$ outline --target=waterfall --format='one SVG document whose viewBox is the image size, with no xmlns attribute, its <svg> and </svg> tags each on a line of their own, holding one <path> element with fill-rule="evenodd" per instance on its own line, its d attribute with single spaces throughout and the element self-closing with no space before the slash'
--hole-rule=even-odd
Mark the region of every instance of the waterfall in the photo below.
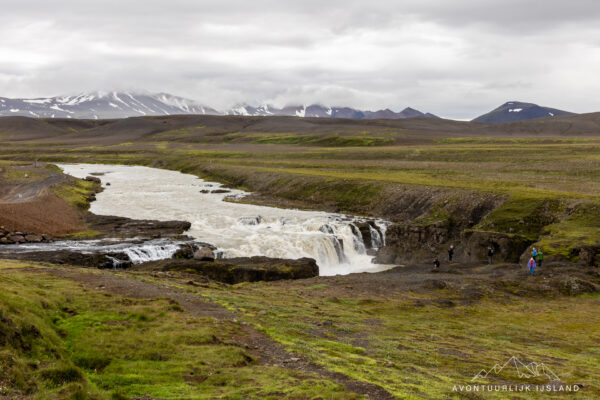
<svg viewBox="0 0 600 400">
<path fill-rule="evenodd" d="M 210 243 L 216 247 L 216 254 L 225 258 L 259 256 L 294 259 L 308 257 L 315 259 L 319 266 L 321 276 L 387 269 L 387 266 L 373 264 L 373 253 L 367 254 L 367 249 L 383 247 L 386 221 L 375 221 L 361 217 L 323 212 L 276 208 L 236 202 L 223 201 L 227 197 L 242 197 L 250 193 L 233 189 L 225 193 L 200 193 L 197 188 L 223 188 L 219 183 L 206 182 L 193 175 L 147 167 L 110 165 L 80 165 L 61 165 L 66 173 L 83 178 L 93 172 L 104 172 L 111 185 L 97 195 L 97 200 L 91 204 L 90 212 L 103 215 L 114 215 L 137 219 L 184 220 L 193 224 L 186 234 L 201 242 Z M 170 257 L 175 250 L 157 242 L 158 247 L 131 246 L 127 252 L 133 263 Z M 365 232 L 365 223 L 372 226 Z M 372 241 L 364 244 L 364 240 Z M 358 226 L 363 230 L 364 236 Z"/>
<path fill-rule="evenodd" d="M 155 244 L 144 244 L 144 245 L 125 248 L 123 251 L 135 265 L 137 264 L 149 261 L 153 261 L 171 258 L 180 247 L 178 244 L 165 244 L 161 245 Z"/>
<path fill-rule="evenodd" d="M 370 223 L 369 226 L 371 237 L 371 247 L 375 249 L 379 249 L 385 245 L 384 239 L 382 234 L 380 234 L 379 230 L 374 228 Z"/>
</svg>

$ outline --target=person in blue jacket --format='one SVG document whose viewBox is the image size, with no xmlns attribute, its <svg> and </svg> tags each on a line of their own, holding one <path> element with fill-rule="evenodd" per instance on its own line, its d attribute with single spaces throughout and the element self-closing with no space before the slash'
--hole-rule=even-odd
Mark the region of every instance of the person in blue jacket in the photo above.
<svg viewBox="0 0 600 400">
<path fill-rule="evenodd" d="M 534 260 L 536 259 L 538 251 L 537 253 L 537 251 L 535 247 L 533 248 L 532 249 L 532 256 Z"/>
<path fill-rule="evenodd" d="M 535 275 L 534 274 L 534 271 L 536 267 L 536 262 L 534 258 L 533 257 L 529 259 L 528 265 L 530 272 L 531 276 Z"/>
</svg>

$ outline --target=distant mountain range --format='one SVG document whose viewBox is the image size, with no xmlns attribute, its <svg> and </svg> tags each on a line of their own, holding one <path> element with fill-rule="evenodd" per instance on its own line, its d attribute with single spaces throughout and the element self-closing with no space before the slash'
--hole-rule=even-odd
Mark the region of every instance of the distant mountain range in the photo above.
<svg viewBox="0 0 600 400">
<path fill-rule="evenodd" d="M 310 117 L 315 118 L 382 119 L 402 119 L 420 117 L 439 118 L 431 113 L 425 113 L 409 107 L 399 112 L 386 109 L 375 111 L 368 111 L 347 107 L 331 107 L 317 104 L 289 106 L 279 108 L 266 104 L 259 106 L 240 104 L 228 110 L 220 111 L 192 100 L 165 93 L 147 94 L 124 92 L 95 92 L 78 95 L 44 98 L 22 99 L 0 98 L 0 116 L 23 116 L 39 118 L 113 119 L 142 116 L 179 115 L 185 114 L 204 115 L 276 116 Z M 536 105 L 536 104 L 512 101 L 504 104 L 490 112 L 476 118 L 472 122 L 497 123 L 517 122 L 530 119 L 574 114 L 566 111 Z"/>
<path fill-rule="evenodd" d="M 499 123 L 516 122 L 531 119 L 573 114 L 573 113 L 552 108 L 545 107 L 530 103 L 512 101 L 504 104 L 490 112 L 474 119 L 473 122 L 494 123 Z"/>
<path fill-rule="evenodd" d="M 424 113 L 409 107 L 399 112 L 395 112 L 389 109 L 374 111 L 364 111 L 347 107 L 327 107 L 320 105 L 311 105 L 289 106 L 282 108 L 278 108 L 268 105 L 263 105 L 259 107 L 254 107 L 247 105 L 239 105 L 228 111 L 227 114 L 232 115 L 263 116 L 292 116 L 303 117 L 326 118 L 374 119 L 399 119 L 419 117 L 426 117 L 439 118 L 431 113 Z"/>
<path fill-rule="evenodd" d="M 154 94 L 138 94 L 115 92 L 104 93 L 100 92 L 71 96 L 28 99 L 12 99 L 0 97 L 0 116 L 22 116 L 46 118 L 110 119 L 136 116 L 186 114 L 220 114 L 217 110 L 199 104 L 190 100 L 164 93 Z"/>
<path fill-rule="evenodd" d="M 384 119 L 398 119 L 420 117 L 438 117 L 429 113 L 424 113 L 411 108 L 406 108 L 400 112 L 395 112 L 389 109 L 374 111 L 365 111 L 347 107 L 328 107 L 320 105 L 302 105 L 277 108 L 270 105 L 255 107 L 245 104 L 239 105 L 222 112 L 188 99 L 164 93 L 154 94 L 140 94 L 124 92 L 96 92 L 71 96 L 66 96 L 46 98 L 22 99 L 13 99 L 0 97 L 0 116 L 21 116 L 45 118 L 111 119 L 140 116 L 177 115 L 184 114 L 211 115 L 279 116 L 313 117 L 318 118 Z"/>
</svg>

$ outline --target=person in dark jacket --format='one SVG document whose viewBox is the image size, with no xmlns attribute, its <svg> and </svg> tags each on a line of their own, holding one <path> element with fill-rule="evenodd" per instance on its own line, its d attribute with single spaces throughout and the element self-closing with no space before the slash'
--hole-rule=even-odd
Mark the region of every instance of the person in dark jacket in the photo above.
<svg viewBox="0 0 600 400">
<path fill-rule="evenodd" d="M 487 252 L 489 264 L 491 265 L 493 262 L 494 249 L 490 246 L 488 246 L 488 254 Z"/>
<path fill-rule="evenodd" d="M 455 246 L 451 245 L 450 246 L 448 249 L 448 258 L 449 262 L 452 262 L 453 258 L 454 251 L 454 247 Z"/>
<path fill-rule="evenodd" d="M 440 262 L 438 258 L 436 257 L 434 260 L 433 265 L 434 263 L 434 271 L 435 271 L 439 270 L 440 266 Z"/>
</svg>

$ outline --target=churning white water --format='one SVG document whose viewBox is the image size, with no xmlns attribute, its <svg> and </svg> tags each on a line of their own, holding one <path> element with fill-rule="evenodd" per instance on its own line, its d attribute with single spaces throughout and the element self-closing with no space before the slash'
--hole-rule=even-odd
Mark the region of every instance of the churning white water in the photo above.
<svg viewBox="0 0 600 400">
<path fill-rule="evenodd" d="M 186 234 L 200 241 L 214 244 L 225 258 L 259 255 L 282 258 L 312 257 L 318 262 L 321 275 L 347 274 L 352 272 L 379 271 L 390 267 L 371 263 L 373 258 L 367 254 L 360 232 L 352 225 L 358 218 L 338 214 L 284 209 L 228 202 L 223 199 L 229 196 L 242 196 L 248 193 L 236 190 L 226 193 L 209 193 L 222 186 L 217 183 L 207 182 L 192 175 L 166 170 L 135 166 L 81 164 L 73 165 L 59 165 L 66 173 L 76 177 L 83 178 L 93 173 L 103 173 L 100 177 L 105 189 L 92 204 L 90 211 L 102 215 L 113 215 L 137 219 L 182 220 L 191 222 L 191 228 Z M 383 246 L 385 237 L 376 229 L 370 227 L 373 247 Z M 386 223 L 378 220 L 377 226 L 384 234 Z M 136 256 L 129 254 L 133 262 Z"/>
<path fill-rule="evenodd" d="M 187 242 L 183 241 L 176 241 L 164 239 L 157 239 L 141 242 L 113 239 L 101 239 L 97 240 L 65 240 L 48 243 L 27 243 L 15 245 L 4 245 L 0 250 L 6 251 L 17 250 L 21 253 L 46 251 L 65 250 L 73 251 L 84 254 L 101 253 L 123 253 L 127 255 L 130 261 L 134 264 L 171 258 L 180 247 Z M 111 257 L 117 264 L 121 262 Z"/>
</svg>

